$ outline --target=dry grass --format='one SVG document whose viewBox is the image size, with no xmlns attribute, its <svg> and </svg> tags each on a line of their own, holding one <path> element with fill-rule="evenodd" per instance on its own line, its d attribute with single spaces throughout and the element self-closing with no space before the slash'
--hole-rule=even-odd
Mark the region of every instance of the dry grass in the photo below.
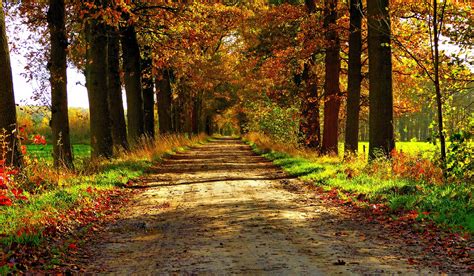
<svg viewBox="0 0 474 276">
<path fill-rule="evenodd" d="M 171 134 L 158 137 L 154 140 L 143 138 L 139 145 L 135 146 L 133 150 L 126 152 L 123 151 L 118 153 L 118 158 L 126 161 L 133 160 L 141 160 L 145 159 L 151 161 L 159 160 L 165 155 L 173 152 L 174 150 L 198 144 L 200 142 L 206 139 L 206 135 L 202 134 L 189 137 L 181 134 Z"/>
<path fill-rule="evenodd" d="M 342 161 L 340 157 L 336 156 L 331 156 L 321 155 L 315 150 L 308 149 L 291 143 L 284 143 L 276 142 L 269 137 L 263 134 L 255 132 L 252 132 L 245 135 L 243 138 L 257 145 L 263 151 L 273 151 L 285 153 L 290 155 L 294 157 L 299 157 L 314 161 L 315 160 L 321 163 L 333 163 Z"/>
<path fill-rule="evenodd" d="M 91 160 L 89 157 L 76 159 L 74 163 L 75 167 L 74 169 L 61 168 L 59 169 L 52 166 L 51 162 L 46 162 L 40 158 L 32 158 L 28 154 L 24 157 L 25 162 L 24 166 L 14 181 L 16 185 L 31 193 L 36 194 L 59 187 L 74 185 L 76 179 L 84 176 L 89 177 L 102 173 L 105 170 L 109 170 L 116 165 L 125 164 L 129 164 L 135 162 L 152 162 L 161 159 L 164 155 L 173 153 L 175 151 L 184 149 L 189 146 L 195 145 L 205 140 L 207 136 L 203 134 L 189 137 L 182 135 L 172 134 L 157 137 L 155 140 L 148 139 L 144 139 L 130 151 L 116 150 L 115 158 L 111 159 L 102 159 L 100 158 Z"/>
</svg>

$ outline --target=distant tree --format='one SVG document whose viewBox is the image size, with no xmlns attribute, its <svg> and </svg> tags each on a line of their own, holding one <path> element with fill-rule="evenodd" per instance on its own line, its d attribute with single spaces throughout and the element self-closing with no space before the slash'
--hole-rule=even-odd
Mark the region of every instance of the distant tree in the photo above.
<svg viewBox="0 0 474 276">
<path fill-rule="evenodd" d="M 51 41 L 50 58 L 48 66 L 50 72 L 51 94 L 51 125 L 53 137 L 53 153 L 55 166 L 60 166 L 73 167 L 73 161 L 70 138 L 70 133 L 67 96 L 67 52 L 68 42 L 65 23 L 65 4 L 64 0 L 50 0 L 47 18 Z"/>
<path fill-rule="evenodd" d="M 392 72 L 391 49 L 391 31 L 389 11 L 389 0 L 372 0 L 367 2 L 368 24 L 369 79 L 369 104 L 370 108 L 369 117 L 369 158 L 373 158 L 382 153 L 388 157 L 395 146 L 394 137 L 393 114 Z"/>
<path fill-rule="evenodd" d="M 0 75 L 2 79 L 0 82 L 0 131 L 6 131 L 5 141 L 9 149 L 5 153 L 3 146 L 0 144 L 0 159 L 6 155 L 7 162 L 16 166 L 21 166 L 22 162 L 21 154 L 19 148 L 19 144 L 16 138 L 17 121 L 16 114 L 16 108 L 14 95 L 12 75 L 9 50 L 5 24 L 5 18 L 2 1 L 0 1 Z"/>
</svg>

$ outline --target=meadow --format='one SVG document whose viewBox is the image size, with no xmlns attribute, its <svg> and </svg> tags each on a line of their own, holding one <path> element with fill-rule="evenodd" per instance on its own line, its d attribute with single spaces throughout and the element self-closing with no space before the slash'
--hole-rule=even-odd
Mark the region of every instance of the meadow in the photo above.
<svg viewBox="0 0 474 276">
<path fill-rule="evenodd" d="M 47 145 L 36 145 L 32 144 L 26 146 L 30 157 L 35 158 L 49 162 L 52 162 L 53 158 L 52 154 L 53 150 L 53 146 L 49 144 Z M 80 159 L 90 157 L 91 149 L 90 145 L 84 144 L 76 144 L 72 146 L 74 158 Z"/>
</svg>

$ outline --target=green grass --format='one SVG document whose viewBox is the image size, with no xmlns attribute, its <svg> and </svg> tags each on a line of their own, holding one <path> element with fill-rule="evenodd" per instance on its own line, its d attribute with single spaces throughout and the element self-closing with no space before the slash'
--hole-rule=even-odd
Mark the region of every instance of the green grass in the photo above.
<svg viewBox="0 0 474 276">
<path fill-rule="evenodd" d="M 272 151 L 262 152 L 257 145 L 250 143 L 255 151 L 280 166 L 291 175 L 297 176 L 304 180 L 309 181 L 326 189 L 336 188 L 342 191 L 350 193 L 355 196 L 361 194 L 372 203 L 385 203 L 393 210 L 416 210 L 420 213 L 429 212 L 428 218 L 443 226 L 455 228 L 462 227 L 470 233 L 474 233 L 474 203 L 472 199 L 473 185 L 468 183 L 460 184 L 453 184 L 435 185 L 424 182 L 385 176 L 391 171 L 382 172 L 378 175 L 370 175 L 364 171 L 366 163 L 359 160 L 351 163 L 342 163 L 336 158 L 317 158 L 313 160 L 292 156 L 285 153 Z M 399 146 L 406 146 L 407 151 L 414 151 L 423 148 L 424 144 L 410 142 Z M 353 178 L 348 178 L 345 172 L 348 168 L 359 172 Z"/>
<path fill-rule="evenodd" d="M 3 239 L 2 242 L 11 243 L 12 241 L 23 242 L 15 235 L 11 235 L 19 228 L 25 226 L 25 220 L 29 222 L 35 222 L 39 221 L 46 216 L 53 216 L 71 208 L 76 205 L 79 200 L 90 198 L 93 196 L 87 192 L 87 187 L 92 187 L 98 190 L 109 190 L 115 187 L 119 184 L 123 184 L 130 179 L 142 175 L 144 171 L 151 165 L 151 161 L 134 161 L 132 165 L 125 161 L 112 161 L 104 167 L 103 171 L 94 175 L 76 177 L 67 180 L 66 186 L 49 191 L 36 195 L 30 195 L 28 201 L 22 204 L 18 204 L 8 207 L 4 207 L 0 209 L 0 236 L 4 235 L 8 237 Z"/>
<path fill-rule="evenodd" d="M 41 160 L 52 161 L 52 157 L 53 147 L 52 145 L 27 145 L 27 151 L 28 153 L 31 157 L 41 159 Z M 90 145 L 82 144 L 77 144 L 72 146 L 73 150 L 73 154 L 75 158 L 79 158 L 90 157 L 91 148 Z"/>
</svg>

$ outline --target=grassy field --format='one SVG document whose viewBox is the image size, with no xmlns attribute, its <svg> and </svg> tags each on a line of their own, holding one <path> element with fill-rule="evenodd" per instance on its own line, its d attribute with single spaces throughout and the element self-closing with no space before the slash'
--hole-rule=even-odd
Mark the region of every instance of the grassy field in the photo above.
<svg viewBox="0 0 474 276">
<path fill-rule="evenodd" d="M 27 145 L 27 151 L 30 156 L 34 158 L 43 159 L 43 160 L 52 161 L 52 156 L 53 146 L 51 145 Z M 73 154 L 75 158 L 79 158 L 88 157 L 90 156 L 91 149 L 90 145 L 82 144 L 77 144 L 72 146 L 73 148 Z"/>
<path fill-rule="evenodd" d="M 424 157 L 431 158 L 438 149 L 438 147 L 428 142 L 396 142 L 396 147 L 397 151 L 401 151 L 408 154 L 415 155 L 420 154 Z M 369 142 L 359 142 L 358 149 L 358 153 L 364 153 L 368 155 Z M 339 153 L 343 155 L 344 149 L 344 143 L 339 143 Z"/>
</svg>

